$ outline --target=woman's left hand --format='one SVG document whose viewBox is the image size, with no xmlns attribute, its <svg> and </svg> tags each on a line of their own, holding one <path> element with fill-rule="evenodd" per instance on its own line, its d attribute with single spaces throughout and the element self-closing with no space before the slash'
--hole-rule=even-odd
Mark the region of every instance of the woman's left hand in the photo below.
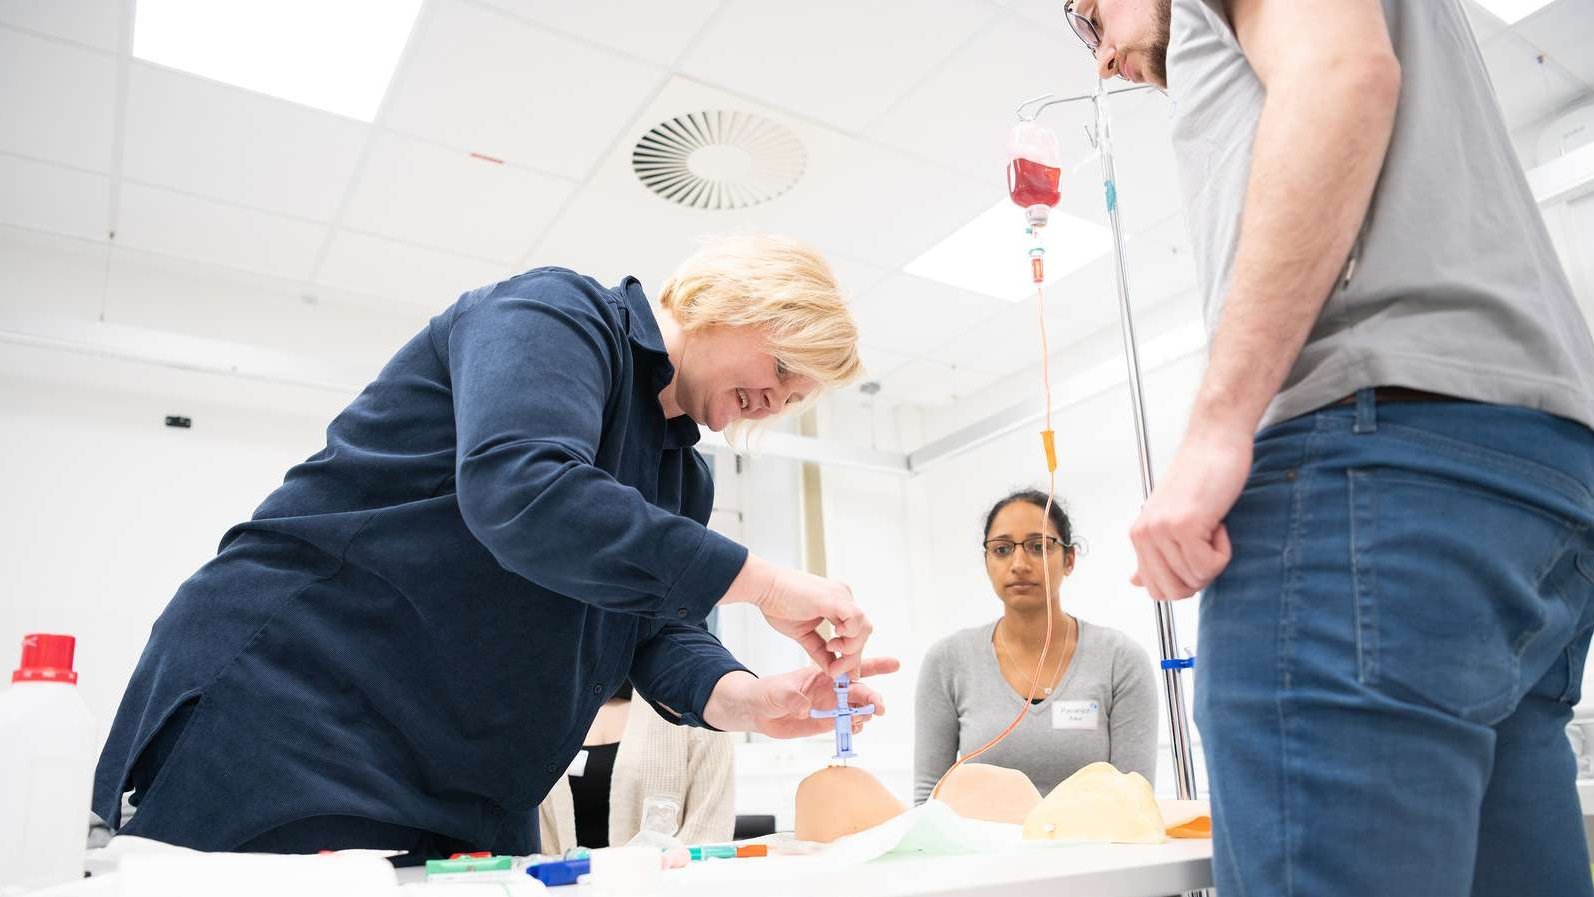
<svg viewBox="0 0 1594 897">
<path fill-rule="evenodd" d="M 809 666 L 775 676 L 758 678 L 741 671 L 725 675 L 715 687 L 704 713 L 705 720 L 716 728 L 731 731 L 754 731 L 776 738 L 787 739 L 834 732 L 834 721 L 829 717 L 812 718 L 808 710 L 833 710 L 836 705 L 833 678 L 816 667 Z M 860 674 L 854 673 L 849 690 L 849 703 L 853 706 L 875 704 L 874 716 L 887 712 L 883 698 L 872 687 L 857 680 Z M 901 668 L 897 658 L 877 657 L 862 661 L 861 676 L 891 674 Z M 859 733 L 870 717 L 853 717 L 853 731 Z"/>
</svg>

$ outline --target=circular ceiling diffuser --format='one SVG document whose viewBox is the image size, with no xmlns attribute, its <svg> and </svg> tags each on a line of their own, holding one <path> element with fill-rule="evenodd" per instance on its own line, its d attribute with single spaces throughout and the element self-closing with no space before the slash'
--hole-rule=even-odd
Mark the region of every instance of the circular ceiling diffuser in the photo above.
<svg viewBox="0 0 1594 897">
<path fill-rule="evenodd" d="M 780 196 L 794 185 L 805 170 L 806 154 L 800 141 L 789 128 L 761 116 L 743 112 L 715 110 L 690 114 L 660 123 L 643 135 L 633 149 L 632 166 L 642 184 L 667 200 L 688 207 L 707 210 L 731 210 L 757 205 Z"/>
</svg>

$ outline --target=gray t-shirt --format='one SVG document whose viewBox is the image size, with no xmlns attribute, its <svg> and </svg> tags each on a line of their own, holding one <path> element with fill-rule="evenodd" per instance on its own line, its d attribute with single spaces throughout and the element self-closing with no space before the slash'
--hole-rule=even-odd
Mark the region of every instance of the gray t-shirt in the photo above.
<svg viewBox="0 0 1594 897">
<path fill-rule="evenodd" d="M 1043 796 L 1071 774 L 1091 762 L 1107 760 L 1121 771 L 1137 771 L 1154 783 L 1158 713 L 1153 668 L 1147 653 L 1121 632 L 1080 620 L 1079 640 L 1067 670 L 1051 696 L 1031 707 L 1024 721 L 1003 742 L 973 761 L 1024 771 Z M 1002 676 L 992 640 L 995 621 L 952 634 L 932 645 L 924 659 L 916 690 L 915 804 L 925 801 L 938 780 L 960 755 L 978 749 L 1010 724 L 1026 701 Z"/>
<path fill-rule="evenodd" d="M 1403 72 L 1398 109 L 1388 154 L 1352 258 L 1315 324 L 1299 358 L 1263 419 L 1264 426 L 1319 408 L 1367 386 L 1401 386 L 1485 402 L 1537 408 L 1594 427 L 1594 343 L 1561 267 L 1512 145 L 1473 34 L 1457 0 L 1383 0 L 1387 24 Z M 1215 330 L 1230 280 L 1252 161 L 1252 147 L 1265 93 L 1232 31 L 1221 0 L 1173 0 L 1168 68 L 1174 146 L 1209 335 Z"/>
</svg>

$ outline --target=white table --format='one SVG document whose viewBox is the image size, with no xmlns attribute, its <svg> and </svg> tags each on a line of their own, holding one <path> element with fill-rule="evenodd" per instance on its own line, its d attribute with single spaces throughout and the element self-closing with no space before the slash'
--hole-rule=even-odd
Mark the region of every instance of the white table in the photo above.
<svg viewBox="0 0 1594 897">
<path fill-rule="evenodd" d="M 1156 897 L 1212 887 L 1211 840 L 1174 840 L 1158 845 L 1096 845 L 1020 849 L 1007 852 L 945 857 L 891 856 L 865 864 L 836 866 L 817 856 L 783 856 L 702 862 L 664 873 L 659 897 L 906 897 L 910 895 L 1020 897 Z M 550 897 L 592 897 L 596 892 L 589 884 L 550 889 Z"/>
</svg>

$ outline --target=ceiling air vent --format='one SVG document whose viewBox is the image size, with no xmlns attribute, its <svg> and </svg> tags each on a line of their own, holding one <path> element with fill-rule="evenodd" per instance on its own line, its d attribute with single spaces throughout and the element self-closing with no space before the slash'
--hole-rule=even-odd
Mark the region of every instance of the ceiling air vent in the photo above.
<svg viewBox="0 0 1594 897">
<path fill-rule="evenodd" d="M 780 196 L 794 185 L 805 170 L 806 154 L 800 141 L 790 129 L 765 117 L 743 112 L 713 110 L 686 115 L 660 123 L 643 135 L 633 149 L 632 166 L 644 186 L 673 203 L 702 210 L 732 210 L 758 205 Z"/>
</svg>

